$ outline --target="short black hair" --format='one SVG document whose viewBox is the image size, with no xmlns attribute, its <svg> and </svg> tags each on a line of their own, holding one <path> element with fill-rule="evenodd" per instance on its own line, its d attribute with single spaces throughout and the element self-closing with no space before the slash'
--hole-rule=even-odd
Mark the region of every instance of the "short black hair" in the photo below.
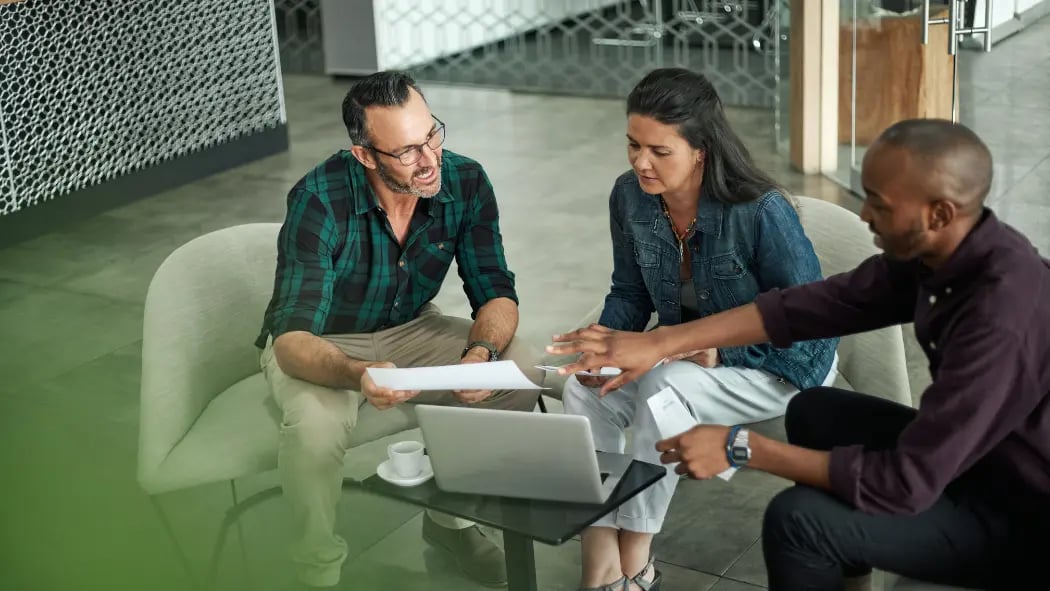
<svg viewBox="0 0 1050 591">
<path fill-rule="evenodd" d="M 354 84 L 345 96 L 342 106 L 343 121 L 351 141 L 354 145 L 370 145 L 365 110 L 371 106 L 398 106 L 403 104 L 409 99 L 409 89 L 413 89 L 425 99 L 422 92 L 412 77 L 401 71 L 381 71 L 363 78 Z"/>
<path fill-rule="evenodd" d="M 993 175 L 993 162 L 990 150 L 974 131 L 962 124 L 943 119 L 908 119 L 893 124 L 880 135 L 877 141 L 892 146 L 902 148 L 920 159 L 930 170 L 937 169 L 952 177 L 949 185 L 955 194 L 942 196 L 957 200 L 962 205 L 978 210 L 990 191 Z"/>
</svg>

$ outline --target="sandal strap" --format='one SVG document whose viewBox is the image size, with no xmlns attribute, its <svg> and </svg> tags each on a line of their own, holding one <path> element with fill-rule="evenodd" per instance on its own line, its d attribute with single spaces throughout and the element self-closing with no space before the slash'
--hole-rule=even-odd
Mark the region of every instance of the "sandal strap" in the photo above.
<svg viewBox="0 0 1050 591">
<path fill-rule="evenodd" d="M 625 576 L 611 583 L 597 587 L 580 588 L 579 591 L 629 591 L 629 581 L 626 576 Z"/>
<path fill-rule="evenodd" d="M 645 567 L 637 574 L 630 578 L 630 582 L 638 586 L 643 591 L 654 591 L 658 590 L 661 582 L 661 572 L 655 568 L 655 557 L 651 556 Z M 650 582 L 642 578 L 648 572 L 651 567 L 653 571 L 653 578 Z"/>
</svg>

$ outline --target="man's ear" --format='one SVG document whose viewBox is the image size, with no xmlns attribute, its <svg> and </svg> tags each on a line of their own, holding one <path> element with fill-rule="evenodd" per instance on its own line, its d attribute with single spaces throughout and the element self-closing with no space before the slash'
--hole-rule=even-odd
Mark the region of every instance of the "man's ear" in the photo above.
<svg viewBox="0 0 1050 591">
<path fill-rule="evenodd" d="M 930 205 L 929 216 L 929 229 L 934 231 L 941 230 L 948 226 L 958 214 L 958 209 L 955 203 L 944 199 L 935 201 Z"/>
<path fill-rule="evenodd" d="M 374 154 L 365 147 L 357 145 L 353 145 L 350 149 L 351 154 L 365 167 L 374 170 L 376 167 L 376 163 L 374 159 Z"/>
</svg>

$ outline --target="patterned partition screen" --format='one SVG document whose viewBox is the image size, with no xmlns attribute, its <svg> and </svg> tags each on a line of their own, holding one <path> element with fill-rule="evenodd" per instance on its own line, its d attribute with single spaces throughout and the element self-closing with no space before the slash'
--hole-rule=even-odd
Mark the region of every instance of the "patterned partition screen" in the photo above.
<svg viewBox="0 0 1050 591">
<path fill-rule="evenodd" d="M 322 41 L 320 0 L 275 0 L 276 23 L 283 71 L 293 73 L 322 73 L 324 69 L 324 57 Z"/>
<path fill-rule="evenodd" d="M 27 0 L 21 3 L 0 4 L 0 216 L 152 165 L 286 123 L 271 0 L 233 0 L 206 2 L 170 2 L 166 0 Z"/>
<path fill-rule="evenodd" d="M 406 68 L 422 80 L 489 85 L 529 91 L 623 97 L 647 71 L 657 67 L 678 66 L 702 72 L 710 78 L 726 104 L 761 107 L 774 106 L 784 39 L 779 30 L 787 16 L 786 0 L 523 0 L 375 0 L 375 15 L 380 58 L 385 68 Z"/>
</svg>

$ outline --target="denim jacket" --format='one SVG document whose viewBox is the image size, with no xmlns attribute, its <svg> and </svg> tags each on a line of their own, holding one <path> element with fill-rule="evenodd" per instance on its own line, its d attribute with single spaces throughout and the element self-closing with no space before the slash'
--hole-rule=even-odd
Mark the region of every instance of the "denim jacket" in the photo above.
<svg viewBox="0 0 1050 591">
<path fill-rule="evenodd" d="M 775 190 L 750 203 L 726 204 L 701 191 L 695 231 L 684 246 L 691 252 L 693 280 L 701 317 L 706 316 L 752 302 L 761 291 L 822 280 L 820 264 L 791 203 Z M 641 188 L 633 171 L 618 177 L 610 196 L 610 221 L 614 258 L 611 291 L 606 297 L 599 323 L 615 330 L 643 331 L 655 310 L 661 326 L 682 323 L 679 246 L 657 196 L 646 193 Z M 719 349 L 722 365 L 762 369 L 803 389 L 821 384 L 831 368 L 838 338 L 800 342 L 782 350 L 767 344 Z"/>
</svg>

